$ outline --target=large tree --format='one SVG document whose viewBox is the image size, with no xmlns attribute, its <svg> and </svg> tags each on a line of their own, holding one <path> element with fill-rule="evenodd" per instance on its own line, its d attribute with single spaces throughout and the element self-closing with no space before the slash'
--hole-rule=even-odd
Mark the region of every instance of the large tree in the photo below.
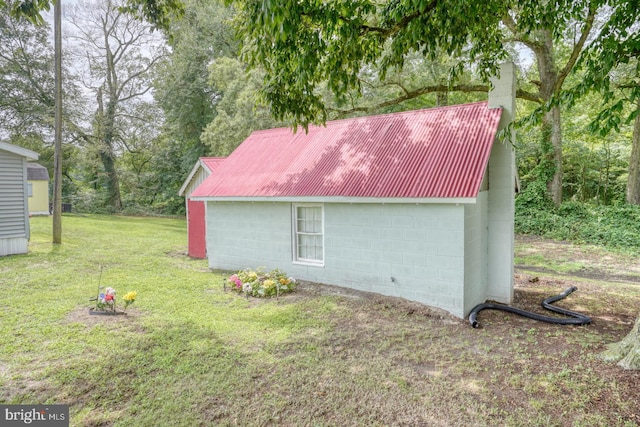
<svg viewBox="0 0 640 427">
<path fill-rule="evenodd" d="M 95 2 L 80 2 L 69 15 L 69 21 L 73 27 L 73 32 L 70 36 L 70 41 L 76 48 L 76 57 L 79 63 L 84 63 L 84 84 L 95 95 L 95 106 L 92 130 L 86 133 L 84 140 L 95 147 L 103 168 L 104 183 L 106 187 L 106 204 L 117 211 L 123 209 L 117 165 L 119 154 L 126 149 L 125 128 L 136 121 L 128 120 L 139 104 L 153 101 L 150 95 L 154 68 L 164 53 L 164 46 L 161 39 L 151 32 L 150 26 L 135 19 L 120 8 L 123 4 L 111 0 Z M 147 123 L 141 126 L 158 126 L 162 123 Z"/>
<path fill-rule="evenodd" d="M 0 94 L 0 133 L 7 137 L 14 135 L 32 135 L 42 140 L 51 139 L 53 132 L 53 121 L 55 103 L 53 69 L 54 61 L 52 48 L 49 42 L 50 28 L 46 25 L 36 27 L 24 19 L 12 17 L 5 6 L 0 12 Z"/>
<path fill-rule="evenodd" d="M 230 24 L 234 12 L 217 1 L 189 0 L 187 9 L 181 19 L 175 21 L 171 28 L 170 37 L 168 41 L 171 51 L 166 60 L 160 65 L 154 85 L 155 91 L 154 96 L 165 113 L 167 126 L 166 131 L 171 132 L 171 137 L 180 139 L 182 143 L 194 150 L 197 156 L 205 155 L 206 148 L 199 139 L 206 126 L 213 120 L 216 114 L 216 105 L 219 99 L 219 90 L 209 84 L 209 64 L 221 57 L 235 57 L 239 48 Z"/>
<path fill-rule="evenodd" d="M 624 7 L 632 0 L 564 0 L 552 2 L 528 1 L 492 1 L 442 2 L 423 0 L 395 0 L 387 2 L 368 0 L 342 0 L 327 2 L 280 0 L 265 2 L 255 0 L 235 1 L 241 13 L 237 22 L 244 41 L 245 58 L 250 64 L 263 66 L 267 75 L 262 93 L 277 119 L 289 119 L 298 124 L 320 123 L 327 119 L 327 110 L 318 88 L 324 81 L 338 99 L 362 90 L 359 74 L 366 66 L 376 66 L 382 79 L 392 67 L 402 67 L 407 57 L 416 51 L 432 61 L 444 54 L 457 60 L 447 75 L 453 77 L 446 84 L 455 90 L 456 78 L 470 62 L 485 77 L 495 69 L 496 63 L 507 57 L 507 47 L 514 43 L 525 46 L 534 60 L 538 75 L 532 90 L 519 90 L 519 97 L 541 104 L 543 145 L 549 166 L 547 177 L 549 189 L 556 205 L 562 200 L 562 134 L 560 110 L 557 100 L 581 53 L 600 28 L 610 23 L 611 11 Z M 629 29 L 623 21 L 616 21 L 614 26 L 625 31 Z"/>
<path fill-rule="evenodd" d="M 525 2 L 521 5 L 515 3 L 502 18 L 502 22 L 507 29 L 506 40 L 524 45 L 532 54 L 535 60 L 539 80 L 534 80 L 535 90 L 529 92 L 528 98 L 543 105 L 542 130 L 542 138 L 543 156 L 550 167 L 546 174 L 548 189 L 553 201 L 556 206 L 562 202 L 563 170 L 563 156 L 561 108 L 557 103 L 550 102 L 559 96 L 580 55 L 592 32 L 597 11 L 596 1 L 586 0 L 551 5 L 539 2 L 534 5 Z M 572 45 L 567 44 L 567 37 L 573 38 Z"/>
<path fill-rule="evenodd" d="M 609 11 L 608 18 L 589 47 L 585 50 L 578 65 L 584 72 L 582 82 L 566 94 L 571 100 L 593 91 L 600 96 L 602 108 L 592 124 L 591 129 L 598 131 L 603 136 L 612 130 L 619 131 L 621 122 L 633 123 L 632 149 L 629 164 L 626 199 L 628 203 L 640 205 L 640 29 L 638 23 L 640 16 L 640 2 L 630 0 L 618 2 L 615 8 Z"/>
</svg>

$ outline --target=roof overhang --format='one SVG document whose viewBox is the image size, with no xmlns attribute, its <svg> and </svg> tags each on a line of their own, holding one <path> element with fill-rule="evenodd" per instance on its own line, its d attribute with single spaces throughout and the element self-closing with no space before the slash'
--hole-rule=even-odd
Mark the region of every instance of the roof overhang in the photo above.
<svg viewBox="0 0 640 427">
<path fill-rule="evenodd" d="M 476 204 L 476 197 L 462 198 L 387 198 L 365 197 L 325 197 L 321 196 L 297 197 L 202 197 L 190 197 L 193 201 L 216 202 L 272 202 L 301 203 L 338 203 L 361 204 Z"/>
<path fill-rule="evenodd" d="M 35 152 L 22 147 L 20 147 L 15 145 L 0 141 L 0 149 L 11 153 L 25 157 L 29 159 L 36 160 L 39 158 L 39 154 Z"/>
<path fill-rule="evenodd" d="M 212 174 L 212 169 L 207 163 L 206 159 L 213 160 L 222 160 L 222 158 L 199 158 L 181 187 L 178 193 L 179 196 L 185 196 L 185 192 L 187 188 L 200 168 L 202 167 L 208 174 Z"/>
</svg>

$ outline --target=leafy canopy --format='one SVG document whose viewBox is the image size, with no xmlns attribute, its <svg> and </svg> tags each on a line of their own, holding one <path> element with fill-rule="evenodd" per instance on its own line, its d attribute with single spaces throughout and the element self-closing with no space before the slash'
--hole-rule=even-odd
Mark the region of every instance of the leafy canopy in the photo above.
<svg viewBox="0 0 640 427">
<path fill-rule="evenodd" d="M 359 74 L 365 65 L 378 64 L 382 79 L 391 67 L 402 67 L 406 55 L 412 51 L 419 52 L 431 60 L 443 52 L 453 56 L 466 56 L 478 62 L 482 71 L 493 68 L 496 59 L 506 56 L 502 46 L 499 24 L 501 15 L 507 12 L 506 2 L 498 0 L 455 2 L 444 2 L 421 0 L 395 0 L 383 3 L 372 0 L 339 0 L 331 1 L 309 0 L 250 0 L 234 2 L 239 11 L 235 24 L 243 40 L 243 59 L 253 66 L 261 66 L 267 72 L 262 94 L 277 120 L 291 119 L 296 124 L 322 123 L 328 116 L 318 88 L 323 81 L 339 100 L 352 90 L 361 91 Z"/>
</svg>

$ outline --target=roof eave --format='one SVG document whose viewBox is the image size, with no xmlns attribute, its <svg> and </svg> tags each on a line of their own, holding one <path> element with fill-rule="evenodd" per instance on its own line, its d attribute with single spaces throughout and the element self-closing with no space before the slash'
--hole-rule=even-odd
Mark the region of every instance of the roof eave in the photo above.
<svg viewBox="0 0 640 427">
<path fill-rule="evenodd" d="M 39 154 L 35 152 L 28 149 L 11 144 L 4 142 L 0 142 L 0 150 L 8 151 L 14 154 L 22 156 L 33 160 L 37 160 L 39 158 Z"/>
<path fill-rule="evenodd" d="M 199 159 L 195 164 L 188 176 L 186 180 L 185 180 L 178 193 L 181 197 L 185 195 L 184 193 L 186 189 L 190 183 L 200 167 L 202 167 L 206 169 L 209 173 L 211 172 L 207 166 L 203 163 L 201 159 Z"/>
<path fill-rule="evenodd" d="M 325 196 L 287 197 L 288 196 L 270 197 L 242 197 L 232 196 L 222 197 L 200 196 L 192 196 L 191 200 L 195 201 L 216 202 L 277 202 L 300 203 L 339 203 L 362 204 L 366 203 L 389 204 L 475 204 L 477 200 L 476 197 L 433 197 L 419 198 L 401 197 L 397 198 L 393 197 L 347 197 Z"/>
</svg>

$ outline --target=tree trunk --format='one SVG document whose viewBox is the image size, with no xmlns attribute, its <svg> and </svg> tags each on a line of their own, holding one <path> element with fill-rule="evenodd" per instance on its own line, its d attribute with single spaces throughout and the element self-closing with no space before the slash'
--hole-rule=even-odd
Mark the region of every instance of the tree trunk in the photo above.
<svg viewBox="0 0 640 427">
<path fill-rule="evenodd" d="M 551 123 L 551 142 L 553 150 L 553 160 L 555 169 L 553 177 L 549 187 L 552 200 L 555 205 L 558 206 L 562 203 L 563 191 L 562 187 L 563 183 L 563 165 L 561 119 L 560 107 L 553 107 L 551 111 L 552 122 Z"/>
<path fill-rule="evenodd" d="M 111 148 L 105 145 L 100 151 L 100 157 L 106 174 L 107 194 L 107 204 L 112 207 L 117 211 L 122 210 L 122 204 L 119 186 L 119 181 Z"/>
<path fill-rule="evenodd" d="M 448 106 L 448 92 L 436 92 L 436 106 L 439 107 L 444 106 Z"/>
<path fill-rule="evenodd" d="M 625 369 L 636 370 L 640 370 L 640 316 L 639 316 L 632 330 L 624 339 L 619 342 L 615 343 L 609 345 L 607 350 L 601 354 L 601 358 L 610 362 L 618 362 L 618 365 Z"/>
<path fill-rule="evenodd" d="M 559 106 L 554 106 L 544 115 L 542 123 L 543 131 L 542 151 L 543 159 L 549 160 L 553 168 L 553 174 L 546 175 L 548 192 L 554 204 L 558 207 L 562 201 L 562 187 L 563 175 L 562 152 L 561 113 Z M 558 90 L 559 73 L 555 62 L 552 32 L 543 29 L 539 34 L 540 42 L 530 46 L 535 55 L 540 78 L 540 98 L 543 103 L 549 102 Z"/>
<path fill-rule="evenodd" d="M 632 149 L 629 164 L 626 199 L 627 203 L 636 205 L 640 205 L 640 115 L 635 118 L 632 142 Z M 637 107 L 640 108 L 640 102 Z"/>
<path fill-rule="evenodd" d="M 97 97 L 98 108 L 96 114 L 96 132 L 100 137 L 100 141 L 99 156 L 105 170 L 107 191 L 107 204 L 112 207 L 117 211 L 122 210 L 122 204 L 119 186 L 119 181 L 117 171 L 115 165 L 115 158 L 113 150 L 114 121 L 116 110 L 110 98 L 107 102 L 107 107 L 105 111 L 104 104 L 102 88 L 98 88 Z"/>
</svg>

